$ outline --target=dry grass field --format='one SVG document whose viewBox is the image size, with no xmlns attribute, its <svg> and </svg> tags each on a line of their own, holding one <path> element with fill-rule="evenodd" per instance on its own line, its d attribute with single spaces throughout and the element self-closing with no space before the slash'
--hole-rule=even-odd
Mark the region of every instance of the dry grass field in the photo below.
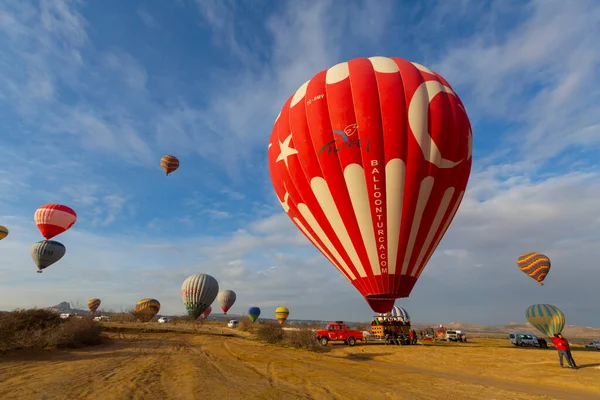
<svg viewBox="0 0 600 400">
<path fill-rule="evenodd" d="M 75 350 L 23 350 L 0 354 L 0 399 L 222 399 L 504 399 L 600 399 L 600 353 L 576 347 L 572 353 L 581 367 L 577 370 L 560 369 L 555 350 L 523 349 L 508 345 L 506 340 L 470 338 L 470 343 L 448 344 L 427 344 L 415 346 L 389 346 L 378 344 L 360 344 L 355 347 L 332 344 L 318 352 L 265 344 L 253 339 L 253 334 L 223 327 L 224 323 L 210 323 L 195 329 L 187 324 L 166 326 L 157 324 L 104 323 L 109 338 L 104 344 Z"/>
</svg>

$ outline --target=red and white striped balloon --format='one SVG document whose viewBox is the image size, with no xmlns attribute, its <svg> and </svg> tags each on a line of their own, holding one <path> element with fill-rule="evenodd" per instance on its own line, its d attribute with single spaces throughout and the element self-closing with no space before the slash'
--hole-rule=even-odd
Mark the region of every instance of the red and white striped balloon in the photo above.
<svg viewBox="0 0 600 400">
<path fill-rule="evenodd" d="M 67 206 L 58 204 L 45 204 L 37 209 L 34 215 L 35 222 L 42 235 L 48 240 L 64 232 L 73 226 L 77 220 L 77 216 L 74 210 Z"/>
<path fill-rule="evenodd" d="M 471 170 L 472 136 L 469 119 L 461 101 L 443 77 L 423 66 L 400 58 L 373 57 L 353 59 L 320 72 L 305 83 L 287 100 L 274 124 L 268 150 L 269 167 L 273 186 L 284 210 L 306 237 L 361 293 L 376 313 L 392 311 L 395 299 L 408 297 L 416 282 L 450 224 L 462 200 Z"/>
</svg>

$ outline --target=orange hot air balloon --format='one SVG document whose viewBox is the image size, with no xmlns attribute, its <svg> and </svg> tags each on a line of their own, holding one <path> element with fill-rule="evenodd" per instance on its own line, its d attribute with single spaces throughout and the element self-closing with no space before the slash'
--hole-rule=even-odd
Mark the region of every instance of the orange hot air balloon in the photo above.
<svg viewBox="0 0 600 400">
<path fill-rule="evenodd" d="M 34 215 L 34 220 L 42 235 L 48 240 L 64 232 L 73 226 L 77 220 L 77 216 L 74 210 L 67 206 L 59 204 L 45 204 L 37 209 Z"/>
<path fill-rule="evenodd" d="M 528 276 L 537 281 L 542 287 L 544 280 L 548 274 L 551 268 L 551 263 L 549 258 L 544 254 L 537 252 L 531 252 L 520 255 L 517 261 L 518 268 Z"/>
<path fill-rule="evenodd" d="M 286 213 L 314 246 L 359 290 L 376 313 L 391 312 L 395 299 L 408 297 L 419 277 L 457 212 L 468 182 L 472 160 L 472 136 L 470 123 L 462 102 L 444 78 L 424 66 L 398 58 L 372 57 L 360 58 L 339 64 L 318 73 L 303 85 L 287 100 L 275 122 L 268 147 L 269 170 L 276 194 Z"/>
<path fill-rule="evenodd" d="M 166 155 L 161 158 L 161 166 L 167 176 L 179 168 L 180 163 L 177 157 L 170 155 Z"/>
</svg>

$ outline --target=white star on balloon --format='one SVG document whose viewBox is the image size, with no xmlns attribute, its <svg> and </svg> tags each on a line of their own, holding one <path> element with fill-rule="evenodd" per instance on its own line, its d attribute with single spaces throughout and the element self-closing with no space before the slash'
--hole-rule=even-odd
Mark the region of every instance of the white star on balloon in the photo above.
<svg viewBox="0 0 600 400">
<path fill-rule="evenodd" d="M 298 154 L 298 151 L 295 149 L 290 147 L 290 142 L 292 138 L 292 134 L 290 133 L 283 142 L 279 142 L 280 146 L 280 153 L 277 158 L 276 162 L 282 161 L 283 160 L 286 166 L 286 168 L 289 168 L 288 163 L 288 157 L 292 155 Z"/>
</svg>

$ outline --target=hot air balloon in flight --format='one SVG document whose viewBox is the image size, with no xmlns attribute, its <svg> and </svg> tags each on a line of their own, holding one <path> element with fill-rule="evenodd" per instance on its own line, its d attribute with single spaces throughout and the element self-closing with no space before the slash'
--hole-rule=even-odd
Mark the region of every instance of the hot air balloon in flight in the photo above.
<svg viewBox="0 0 600 400">
<path fill-rule="evenodd" d="M 170 155 L 166 155 L 161 158 L 161 166 L 167 176 L 179 168 L 180 163 L 177 157 Z"/>
<path fill-rule="evenodd" d="M 551 337 L 556 334 L 561 333 L 565 325 L 565 316 L 557 307 L 549 304 L 535 304 L 528 307 L 526 311 L 526 317 L 530 324 L 531 324 L 547 337 Z"/>
<path fill-rule="evenodd" d="M 224 315 L 226 315 L 228 310 L 232 307 L 236 300 L 236 295 L 234 291 L 230 290 L 224 290 L 218 294 L 217 300 L 219 305 L 224 313 Z"/>
<path fill-rule="evenodd" d="M 67 206 L 58 204 L 45 204 L 37 209 L 34 215 L 34 220 L 42 235 L 48 240 L 64 232 L 73 226 L 76 221 L 77 216 L 74 210 Z"/>
<path fill-rule="evenodd" d="M 31 256 L 38 268 L 38 273 L 42 273 L 44 269 L 58 261 L 66 254 L 66 248 L 62 243 L 51 240 L 45 240 L 34 243 L 31 249 Z"/>
<path fill-rule="evenodd" d="M 7 237 L 9 232 L 8 228 L 7 228 L 4 226 L 0 225 L 0 240 L 1 240 Z"/>
<path fill-rule="evenodd" d="M 517 261 L 517 265 L 521 271 L 538 282 L 543 287 L 543 282 L 551 268 L 551 263 L 549 258 L 544 254 L 537 252 L 531 252 L 520 255 Z"/>
<path fill-rule="evenodd" d="M 158 313 L 160 309 L 160 303 L 158 300 L 151 298 L 146 298 L 137 302 L 135 308 L 135 313 L 134 311 L 136 317 L 141 319 L 143 322 L 147 322 L 153 319 Z"/>
<path fill-rule="evenodd" d="M 287 319 L 289 315 L 289 310 L 287 307 L 281 306 L 277 308 L 276 307 L 275 314 L 276 318 L 280 324 L 284 324 Z"/>
<path fill-rule="evenodd" d="M 212 307 L 210 306 L 201 314 L 200 318 L 203 320 L 207 318 L 211 313 L 212 311 Z"/>
<path fill-rule="evenodd" d="M 101 300 L 97 298 L 92 298 L 94 299 L 89 300 L 87 304 L 91 314 L 92 315 L 96 312 L 99 307 L 101 303 Z"/>
<path fill-rule="evenodd" d="M 287 100 L 275 122 L 268 147 L 269 170 L 275 192 L 285 212 L 307 238 L 363 295 L 374 312 L 381 313 L 391 312 L 396 298 L 407 298 L 457 212 L 468 182 L 472 160 L 472 134 L 469 120 L 462 102 L 443 77 L 423 66 L 400 58 L 372 57 L 360 58 L 338 64 L 317 74 L 304 84 Z"/>
<path fill-rule="evenodd" d="M 182 300 L 190 317 L 195 320 L 214 302 L 219 290 L 219 286 L 217 280 L 213 277 L 207 274 L 200 273 L 189 277 L 182 283 L 181 292 Z"/>
<path fill-rule="evenodd" d="M 249 319 L 253 324 L 259 317 L 261 312 L 260 308 L 256 307 L 250 307 L 248 310 L 247 314 Z"/>
</svg>

